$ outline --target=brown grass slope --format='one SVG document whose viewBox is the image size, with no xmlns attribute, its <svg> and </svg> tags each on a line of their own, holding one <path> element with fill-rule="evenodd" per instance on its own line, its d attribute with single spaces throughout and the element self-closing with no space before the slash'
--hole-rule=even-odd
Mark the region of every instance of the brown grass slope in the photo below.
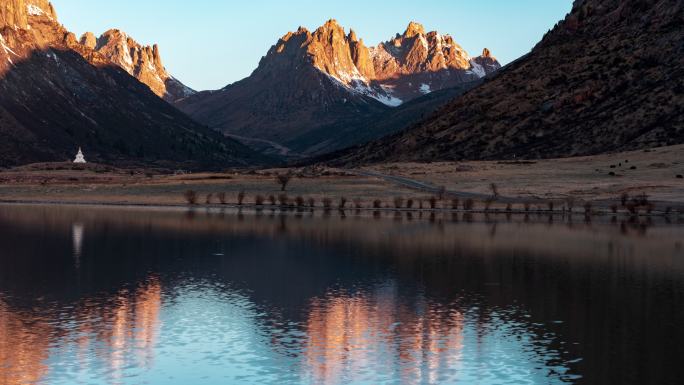
<svg viewBox="0 0 684 385">
<path fill-rule="evenodd" d="M 684 143 L 684 0 L 576 0 L 571 13 L 543 38 L 531 53 L 508 66 L 489 79 L 481 86 L 454 100 L 427 120 L 393 136 L 350 151 L 338 159 L 337 163 L 355 164 L 382 161 L 415 160 L 419 161 L 471 159 L 544 158 L 589 155 L 607 152 Z"/>
</svg>

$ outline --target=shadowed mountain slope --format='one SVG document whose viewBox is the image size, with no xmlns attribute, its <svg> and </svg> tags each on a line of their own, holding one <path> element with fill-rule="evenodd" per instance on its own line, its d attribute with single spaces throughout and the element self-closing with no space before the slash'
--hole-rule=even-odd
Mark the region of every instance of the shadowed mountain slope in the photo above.
<svg viewBox="0 0 684 385">
<path fill-rule="evenodd" d="M 34 162 L 71 160 L 80 145 L 90 161 L 114 163 L 118 165 L 137 164 L 189 168 L 219 168 L 265 162 L 267 160 L 240 144 L 198 124 L 155 95 L 150 89 L 104 57 L 77 42 L 74 36 L 56 21 L 54 11 L 37 11 L 40 0 L 11 0 L 12 8 L 4 8 L 1 20 L 10 20 L 12 25 L 0 24 L 0 166 L 10 166 Z"/>
<path fill-rule="evenodd" d="M 543 38 L 531 53 L 506 67 L 485 81 L 483 85 L 454 100 L 427 120 L 393 136 L 347 152 L 336 162 L 346 164 L 386 161 L 416 160 L 421 161 L 443 160 L 564 157 L 684 143 L 684 2 L 680 0 L 576 0 L 570 14 Z"/>
</svg>

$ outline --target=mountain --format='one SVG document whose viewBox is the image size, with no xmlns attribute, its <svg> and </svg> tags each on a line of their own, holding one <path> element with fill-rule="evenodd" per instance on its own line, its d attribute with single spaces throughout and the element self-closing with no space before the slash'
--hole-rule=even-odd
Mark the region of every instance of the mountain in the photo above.
<svg viewBox="0 0 684 385">
<path fill-rule="evenodd" d="M 153 93 L 150 89 L 98 52 L 79 43 L 74 35 L 57 22 L 56 14 L 49 2 L 41 0 L 6 0 L 0 4 L 0 166 L 10 166 L 34 162 L 71 160 L 79 146 L 83 147 L 89 161 L 114 163 L 118 165 L 143 164 L 167 167 L 198 168 L 218 168 L 264 162 L 265 159 L 242 145 L 198 124 Z"/>
<path fill-rule="evenodd" d="M 394 39 L 380 44 L 370 50 L 373 71 L 367 78 L 373 85 L 377 84 L 397 99 L 405 102 L 434 91 L 454 87 L 477 80 L 496 71 L 501 67 L 497 60 L 491 55 L 489 50 L 485 48 L 482 56 L 471 58 L 465 50 L 455 42 L 451 36 L 433 32 L 426 33 L 424 27 L 420 24 L 411 22 L 402 36 L 397 34 Z"/>
<path fill-rule="evenodd" d="M 81 44 L 107 58 L 110 62 L 119 66 L 143 83 L 149 86 L 154 93 L 168 101 L 173 102 L 191 95 L 196 92 L 183 84 L 168 73 L 162 62 L 158 45 L 148 46 L 142 46 L 124 32 L 115 29 L 104 32 L 98 39 L 92 32 L 86 32 L 79 40 Z"/>
<path fill-rule="evenodd" d="M 404 33 L 374 48 L 368 48 L 353 30 L 348 32 L 333 19 L 312 32 L 302 27 L 283 36 L 261 60 L 258 67 L 249 77 L 217 91 L 201 92 L 179 101 L 178 107 L 200 122 L 262 150 L 270 148 L 294 156 L 308 156 L 331 152 L 351 144 L 357 144 L 364 138 L 378 138 L 368 123 L 386 114 L 395 107 L 431 92 L 472 83 L 501 67 L 492 56 L 472 58 L 448 36 L 434 32 L 426 33 L 421 24 L 411 23 Z"/>
<path fill-rule="evenodd" d="M 576 0 L 571 11 L 531 52 L 487 79 L 483 85 L 452 101 L 429 119 L 403 132 L 348 152 L 336 162 L 345 164 L 385 161 L 538 158 L 577 156 L 684 143 L 684 12 L 684 2 L 680 0 Z"/>
</svg>

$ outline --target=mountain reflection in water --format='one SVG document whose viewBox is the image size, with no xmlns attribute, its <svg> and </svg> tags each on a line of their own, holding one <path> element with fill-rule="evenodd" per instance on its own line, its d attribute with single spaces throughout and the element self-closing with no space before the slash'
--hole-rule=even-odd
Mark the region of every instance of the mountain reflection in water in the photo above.
<svg viewBox="0 0 684 385">
<path fill-rule="evenodd" d="M 0 206 L 0 384 L 220 384 L 224 383 L 259 384 L 444 384 L 571 383 L 674 384 L 678 382 L 677 362 L 684 352 L 684 257 L 682 224 L 648 219 L 599 218 L 586 222 L 583 217 L 430 215 L 383 213 L 367 216 L 353 212 L 320 214 L 300 213 L 208 211 L 22 206 Z"/>
</svg>

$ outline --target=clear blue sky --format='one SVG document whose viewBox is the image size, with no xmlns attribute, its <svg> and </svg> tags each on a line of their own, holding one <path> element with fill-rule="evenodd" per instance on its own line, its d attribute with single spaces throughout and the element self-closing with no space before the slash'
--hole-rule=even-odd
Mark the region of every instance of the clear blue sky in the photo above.
<svg viewBox="0 0 684 385">
<path fill-rule="evenodd" d="M 409 21 L 414 20 L 424 24 L 427 30 L 434 30 L 451 35 L 474 57 L 486 46 L 501 62 L 506 63 L 528 52 L 572 7 L 572 0 L 348 0 L 344 1 L 268 0 L 236 1 L 214 0 L 124 0 L 108 1 L 52 0 L 61 22 L 78 35 L 90 30 L 97 35 L 110 28 L 122 29 L 142 44 L 159 43 L 165 67 L 175 76 L 188 85 L 198 90 L 217 89 L 248 76 L 256 67 L 260 59 L 281 36 L 301 25 L 313 30 L 330 18 L 335 18 L 346 28 L 353 28 L 368 45 L 374 45 L 404 31 Z"/>
</svg>

